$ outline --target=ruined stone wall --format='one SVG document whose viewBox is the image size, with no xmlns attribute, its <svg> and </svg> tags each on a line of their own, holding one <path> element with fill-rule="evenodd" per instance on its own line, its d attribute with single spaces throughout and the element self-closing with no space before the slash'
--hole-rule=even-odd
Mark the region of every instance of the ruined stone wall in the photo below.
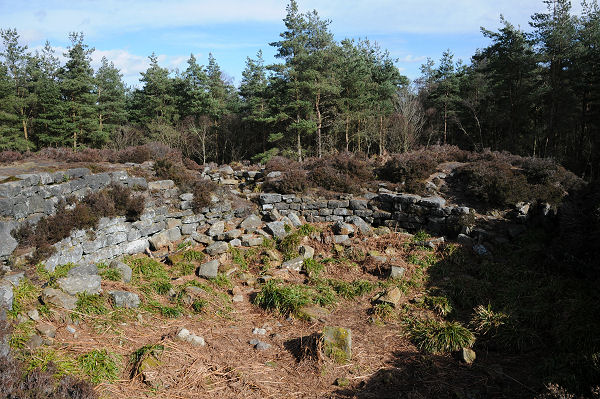
<svg viewBox="0 0 600 399">
<path fill-rule="evenodd" d="M 42 217 L 53 214 L 57 203 L 69 196 L 81 198 L 89 192 L 100 190 L 113 183 L 126 185 L 146 197 L 146 208 L 139 221 L 129 222 L 124 217 L 102 218 L 94 231 L 74 230 L 69 237 L 54 245 L 56 251 L 45 263 L 47 269 L 52 270 L 58 265 L 70 262 L 84 264 L 108 260 L 123 255 L 141 253 L 150 248 L 157 248 L 195 234 L 215 222 L 244 217 L 251 213 L 260 214 L 267 221 L 296 221 L 303 217 L 308 222 L 346 222 L 357 226 L 372 225 L 412 231 L 424 229 L 434 233 L 455 235 L 460 232 L 461 218 L 470 212 L 470 208 L 449 206 L 442 197 L 422 197 L 414 195 L 393 193 L 383 189 L 378 193 L 370 193 L 362 197 L 341 194 L 335 199 L 327 199 L 311 196 L 253 193 L 251 187 L 262 174 L 258 171 L 234 171 L 227 166 L 217 170 L 205 171 L 201 174 L 217 182 L 230 191 L 229 195 L 214 199 L 214 204 L 195 213 L 191 210 L 193 194 L 180 192 L 171 180 L 149 182 L 140 177 L 129 176 L 125 171 L 92 174 L 89 169 L 79 168 L 53 173 L 42 173 L 19 175 L 0 185 L 0 260 L 6 263 L 18 244 L 9 232 L 23 223 L 36 223 Z M 258 210 L 247 205 L 234 208 L 235 196 L 243 202 L 248 198 L 253 199 L 259 206 Z M 235 245 L 246 244 L 237 239 Z"/>
</svg>

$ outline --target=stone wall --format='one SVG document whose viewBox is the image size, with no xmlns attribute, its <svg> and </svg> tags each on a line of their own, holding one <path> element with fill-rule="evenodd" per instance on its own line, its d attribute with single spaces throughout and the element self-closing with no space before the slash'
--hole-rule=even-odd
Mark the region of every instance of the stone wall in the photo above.
<svg viewBox="0 0 600 399">
<path fill-rule="evenodd" d="M 70 196 L 81 198 L 89 192 L 100 190 L 113 183 L 126 185 L 145 197 L 145 210 L 138 221 L 128 222 L 125 217 L 101 218 L 96 229 L 92 231 L 74 230 L 69 237 L 55 244 L 56 252 L 45 263 L 47 270 L 53 270 L 58 264 L 73 263 L 93 263 L 127 254 L 141 253 L 155 244 L 180 240 L 184 236 L 192 235 L 200 228 L 218 221 L 245 216 L 249 211 L 248 207 L 242 207 L 234 210 L 230 200 L 223 198 L 214 198 L 214 203 L 195 214 L 191 210 L 193 195 L 189 193 L 180 193 L 173 181 L 169 180 L 147 182 L 144 178 L 130 176 L 124 171 L 93 174 L 87 168 L 79 168 L 53 173 L 40 173 L 14 176 L 15 180 L 0 184 L 0 260 L 6 263 L 17 247 L 17 242 L 9 233 L 23 223 L 35 224 L 40 218 L 54 214 L 56 203 Z"/>
<path fill-rule="evenodd" d="M 53 214 L 57 203 L 69 196 L 81 198 L 89 192 L 103 189 L 112 183 L 123 184 L 145 196 L 146 208 L 139 221 L 129 222 L 123 217 L 101 219 L 95 231 L 75 230 L 69 237 L 54 245 L 57 251 L 45 263 L 47 269 L 52 270 L 58 265 L 70 262 L 85 264 L 108 260 L 123 255 L 140 253 L 193 235 L 218 222 L 246 216 L 252 213 L 260 214 L 267 221 L 294 221 L 293 226 L 302 217 L 309 222 L 344 222 L 356 225 L 384 226 L 411 231 L 424 229 L 436 234 L 457 235 L 460 231 L 462 218 L 472 211 L 468 208 L 447 205 L 443 198 L 393 193 L 384 189 L 359 197 L 340 195 L 333 199 L 310 196 L 288 195 L 252 192 L 262 174 L 258 171 L 234 171 L 227 166 L 198 173 L 219 183 L 226 195 L 213 198 L 213 205 L 195 213 L 191 210 L 193 194 L 181 193 L 171 180 L 147 182 L 145 178 L 130 176 L 124 171 L 119 171 L 93 174 L 87 168 L 79 168 L 53 173 L 40 173 L 19 175 L 0 185 L 0 258 L 5 264 L 18 245 L 10 232 L 22 223 L 36 223 L 41 217 Z M 259 205 L 258 211 L 245 199 L 252 199 Z"/>
<path fill-rule="evenodd" d="M 423 229 L 434 233 L 456 235 L 460 230 L 461 218 L 471 212 L 470 208 L 464 207 L 448 206 L 443 198 L 437 196 L 431 197 L 422 197 L 415 195 L 394 193 L 384 190 L 377 194 L 368 194 L 362 198 L 341 195 L 338 199 L 328 199 L 291 195 L 269 194 L 260 194 L 259 201 L 263 214 L 268 216 L 271 212 L 277 212 L 284 216 L 291 212 L 295 212 L 305 217 L 308 222 L 332 222 L 341 221 L 349 223 L 355 223 L 357 217 L 374 226 L 383 226 L 410 231 L 414 231 Z"/>
</svg>

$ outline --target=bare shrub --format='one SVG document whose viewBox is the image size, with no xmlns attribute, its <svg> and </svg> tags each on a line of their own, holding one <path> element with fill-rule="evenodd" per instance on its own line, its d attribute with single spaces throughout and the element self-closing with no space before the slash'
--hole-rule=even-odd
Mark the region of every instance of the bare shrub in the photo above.
<svg viewBox="0 0 600 399">
<path fill-rule="evenodd" d="M 23 159 L 23 155 L 16 151 L 6 150 L 0 152 L 0 164 L 9 163 L 11 163 Z"/>
<path fill-rule="evenodd" d="M 211 203 L 211 195 L 217 188 L 217 184 L 211 180 L 207 179 L 200 179 L 195 182 L 193 192 L 194 196 L 192 204 L 192 208 L 195 212 L 199 212 L 203 208 L 208 207 Z"/>
</svg>

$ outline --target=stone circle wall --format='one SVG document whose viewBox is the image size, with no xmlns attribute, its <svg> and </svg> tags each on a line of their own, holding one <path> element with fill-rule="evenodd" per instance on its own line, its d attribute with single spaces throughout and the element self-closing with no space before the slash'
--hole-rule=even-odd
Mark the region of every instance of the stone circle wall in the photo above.
<svg viewBox="0 0 600 399">
<path fill-rule="evenodd" d="M 231 197 L 214 198 L 214 204 L 195 213 L 191 210 L 193 194 L 180 192 L 172 180 L 148 181 L 141 177 L 130 176 L 124 171 L 92 174 L 89 169 L 79 168 L 53 173 L 40 173 L 19 175 L 0 185 L 0 260 L 6 264 L 18 244 L 9 232 L 23 223 L 36 223 L 41 217 L 53 214 L 57 203 L 71 194 L 81 199 L 88 192 L 100 190 L 112 183 L 124 184 L 146 196 L 146 208 L 139 221 L 127 222 L 124 217 L 102 218 L 94 231 L 75 230 L 69 237 L 54 245 L 57 252 L 44 262 L 47 269 L 52 270 L 58 265 L 70 262 L 85 264 L 108 260 L 123 255 L 141 253 L 148 249 L 196 235 L 203 229 L 218 222 L 247 216 L 251 213 L 260 214 L 265 221 L 297 220 L 303 217 L 308 222 L 344 222 L 359 225 L 383 226 L 411 231 L 424 229 L 434 233 L 455 235 L 460 232 L 461 218 L 471 212 L 470 208 L 447 205 L 443 198 L 393 193 L 384 189 L 359 198 L 351 195 L 339 195 L 335 200 L 310 196 L 254 193 L 252 189 L 263 174 L 259 171 L 234 171 L 229 165 L 215 170 L 206 170 L 201 173 L 232 192 L 244 205 L 234 207 Z M 248 197 L 258 204 L 258 210 L 247 202 Z M 244 245 L 239 239 L 233 244 Z"/>
</svg>

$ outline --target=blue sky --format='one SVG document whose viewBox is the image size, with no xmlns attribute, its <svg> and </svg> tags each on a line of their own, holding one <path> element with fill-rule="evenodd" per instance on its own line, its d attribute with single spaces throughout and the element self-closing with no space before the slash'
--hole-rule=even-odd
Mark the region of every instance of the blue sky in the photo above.
<svg viewBox="0 0 600 399">
<path fill-rule="evenodd" d="M 72 1 L 44 0 L 19 1 L 0 0 L 0 28 L 17 28 L 23 42 L 33 49 L 41 47 L 46 39 L 62 53 L 69 44 L 68 33 L 74 31 L 85 33 L 85 42 L 96 50 L 93 56 L 93 65 L 97 66 L 104 55 L 120 69 L 128 85 L 138 85 L 139 74 L 148 67 L 148 55 L 155 51 L 162 67 L 185 69 L 185 63 L 191 53 L 195 54 L 200 63 L 207 64 L 208 53 L 212 52 L 224 72 L 235 84 L 239 83 L 247 55 L 253 57 L 261 48 L 267 63 L 274 61 L 274 50 L 267 43 L 278 40 L 279 33 L 284 30 L 283 21 L 287 0 L 223 0 L 217 1 L 195 0 L 79 0 Z M 326 2 L 311 0 L 297 0 L 301 11 L 317 10 L 322 17 L 332 20 L 331 29 L 338 41 L 346 37 L 370 39 L 377 42 L 398 60 L 397 65 L 403 73 L 413 79 L 419 75 L 419 67 L 428 57 L 438 60 L 444 50 L 450 48 L 458 59 L 468 60 L 477 48 L 485 47 L 488 43 L 478 30 L 482 26 L 492 30 L 498 28 L 501 13 L 513 24 L 528 29 L 529 18 L 533 13 L 546 11 L 542 0 L 330 0 Z M 574 13 L 580 9 L 574 4 Z"/>
</svg>

